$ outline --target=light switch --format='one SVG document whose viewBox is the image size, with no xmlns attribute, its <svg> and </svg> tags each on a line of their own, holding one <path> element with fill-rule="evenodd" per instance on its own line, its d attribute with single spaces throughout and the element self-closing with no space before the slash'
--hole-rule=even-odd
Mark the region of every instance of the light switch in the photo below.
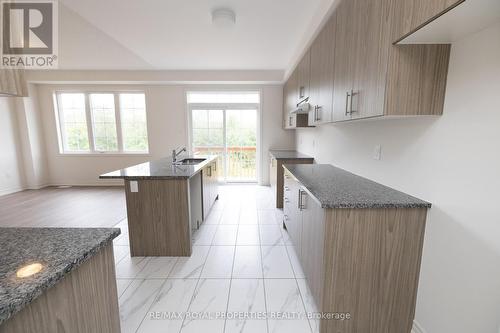
<svg viewBox="0 0 500 333">
<path fill-rule="evenodd" d="M 373 155 L 373 159 L 376 160 L 381 160 L 381 152 L 382 148 L 381 145 L 376 145 L 374 148 Z"/>
<path fill-rule="evenodd" d="M 130 191 L 133 193 L 138 193 L 138 182 L 136 181 L 130 181 Z"/>
</svg>

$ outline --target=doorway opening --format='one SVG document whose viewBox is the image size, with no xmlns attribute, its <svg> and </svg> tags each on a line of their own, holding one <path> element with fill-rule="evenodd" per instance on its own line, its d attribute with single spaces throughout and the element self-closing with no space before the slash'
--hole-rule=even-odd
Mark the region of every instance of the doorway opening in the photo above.
<svg viewBox="0 0 500 333">
<path fill-rule="evenodd" d="M 219 165 L 221 166 L 220 181 L 229 182 L 257 182 L 258 130 L 258 117 L 260 102 L 260 92 L 188 92 L 188 100 L 191 149 L 195 154 L 206 155 L 217 155 Z"/>
</svg>

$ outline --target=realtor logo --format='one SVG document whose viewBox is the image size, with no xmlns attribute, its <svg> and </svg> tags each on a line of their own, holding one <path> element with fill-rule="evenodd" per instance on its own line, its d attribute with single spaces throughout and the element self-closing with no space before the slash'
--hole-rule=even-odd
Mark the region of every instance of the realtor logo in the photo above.
<svg viewBox="0 0 500 333">
<path fill-rule="evenodd" d="M 2 31 L 1 35 L 2 43 L 1 49 L 2 53 L 1 64 L 2 67 L 18 68 L 23 68 L 27 69 L 34 68 L 38 69 L 43 68 L 57 68 L 57 1 L 47 0 L 49 1 L 2 1 L 1 4 Z"/>
</svg>

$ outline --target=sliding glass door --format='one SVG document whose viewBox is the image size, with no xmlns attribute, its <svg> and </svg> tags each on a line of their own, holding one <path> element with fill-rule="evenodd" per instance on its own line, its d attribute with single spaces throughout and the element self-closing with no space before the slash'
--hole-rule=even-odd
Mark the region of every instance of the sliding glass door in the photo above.
<svg viewBox="0 0 500 333">
<path fill-rule="evenodd" d="M 222 167 L 220 175 L 221 180 L 229 182 L 256 182 L 257 178 L 257 167 L 256 163 L 257 151 L 257 108 L 241 108 L 232 106 L 213 108 L 190 106 L 191 116 L 191 141 L 193 153 L 202 154 L 211 154 L 219 156 L 218 164 Z"/>
</svg>

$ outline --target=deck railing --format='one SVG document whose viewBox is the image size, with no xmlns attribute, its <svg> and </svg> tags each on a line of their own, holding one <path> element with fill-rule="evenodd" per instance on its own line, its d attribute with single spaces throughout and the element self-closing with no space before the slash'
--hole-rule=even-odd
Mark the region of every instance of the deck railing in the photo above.
<svg viewBox="0 0 500 333">
<path fill-rule="evenodd" d="M 251 147 L 245 146 L 241 147 L 237 146 L 232 146 L 227 148 L 227 181 L 256 181 L 256 147 Z M 205 154 L 218 155 L 218 165 L 222 166 L 219 174 L 222 178 L 224 174 L 223 156 L 224 152 L 224 147 L 210 146 L 212 147 L 194 147 L 194 152 L 200 154 Z"/>
</svg>

